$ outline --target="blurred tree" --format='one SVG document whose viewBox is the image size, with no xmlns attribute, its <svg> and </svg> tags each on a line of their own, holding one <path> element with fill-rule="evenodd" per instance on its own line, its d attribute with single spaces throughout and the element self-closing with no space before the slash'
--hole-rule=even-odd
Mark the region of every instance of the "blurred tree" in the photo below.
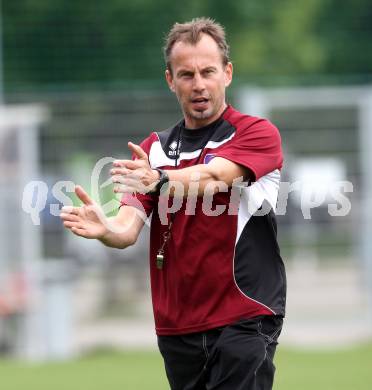
<svg viewBox="0 0 372 390">
<path fill-rule="evenodd" d="M 329 0 L 324 2 L 319 20 L 316 21 L 316 28 L 322 38 L 324 50 L 327 54 L 324 63 L 324 71 L 336 74 L 361 73 L 372 73 L 372 2 L 367 0 L 347 0 L 340 3 L 335 0 Z"/>
<path fill-rule="evenodd" d="M 3 30 L 5 86 L 7 90 L 22 87 L 31 87 L 73 85 L 81 86 L 87 83 L 97 83 L 102 86 L 118 82 L 160 80 L 163 73 L 163 63 L 161 47 L 165 33 L 175 21 L 181 22 L 197 16 L 211 16 L 226 26 L 231 47 L 231 52 L 237 75 L 245 81 L 255 81 L 272 80 L 276 77 L 289 75 L 296 80 L 304 76 L 321 75 L 335 75 L 341 78 L 353 74 L 370 75 L 372 67 L 372 5 L 370 0 L 345 0 L 341 3 L 336 0 L 305 0 L 300 2 L 292 0 L 275 1 L 237 0 L 230 2 L 211 0 L 191 0 L 186 3 L 164 0 L 130 0 L 91 1 L 83 0 L 70 1 L 60 0 L 3 0 Z"/>
</svg>

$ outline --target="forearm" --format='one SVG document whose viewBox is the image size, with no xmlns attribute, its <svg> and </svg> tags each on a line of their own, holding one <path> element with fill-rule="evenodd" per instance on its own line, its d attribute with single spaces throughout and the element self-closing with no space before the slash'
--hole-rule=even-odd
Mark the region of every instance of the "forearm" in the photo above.
<svg viewBox="0 0 372 390">
<path fill-rule="evenodd" d="M 214 192 L 213 188 L 216 188 L 216 185 L 219 180 L 213 171 L 206 165 L 199 164 L 194 166 L 185 168 L 178 170 L 168 170 L 166 171 L 169 177 L 169 190 L 171 196 L 175 196 L 186 197 L 191 192 L 198 196 L 202 196 L 205 192 L 208 189 Z"/>
<path fill-rule="evenodd" d="M 246 169 L 225 159 L 220 158 L 216 158 L 208 164 L 201 164 L 177 170 L 168 170 L 166 171 L 169 177 L 169 190 L 171 196 L 177 196 L 186 197 L 190 192 L 198 196 L 202 196 L 205 194 L 213 194 L 221 191 L 225 191 L 232 186 L 232 184 L 238 180 L 242 181 L 246 179 L 247 175 Z"/>
<path fill-rule="evenodd" d="M 222 191 L 226 192 L 231 185 L 238 180 L 243 181 L 249 177 L 249 169 L 222 157 L 215 157 L 207 164 L 200 164 L 185 168 L 173 170 L 165 170 L 170 182 L 169 185 L 169 191 L 171 196 L 182 197 L 186 197 L 190 194 L 190 190 L 193 195 L 202 196 L 207 193 L 212 194 Z M 138 146 L 132 145 L 133 149 L 139 158 L 133 161 L 129 160 L 116 161 L 111 172 L 113 176 L 113 182 L 118 185 L 114 187 L 114 192 L 123 193 L 150 193 L 159 190 L 158 186 L 165 182 L 164 178 L 157 170 L 150 167 L 146 153 Z M 163 194 L 166 190 L 165 187 L 159 188 Z"/>
<path fill-rule="evenodd" d="M 130 226 L 125 226 L 127 225 L 120 222 L 117 217 L 107 218 L 106 232 L 103 236 L 98 239 L 106 246 L 119 249 L 124 249 L 134 244 L 137 238 L 131 230 Z"/>
<path fill-rule="evenodd" d="M 106 246 L 120 249 L 124 249 L 129 246 L 135 244 L 146 219 L 146 215 L 134 207 L 126 206 L 121 206 L 116 217 L 107 218 L 105 225 L 106 231 L 99 240 Z"/>
</svg>

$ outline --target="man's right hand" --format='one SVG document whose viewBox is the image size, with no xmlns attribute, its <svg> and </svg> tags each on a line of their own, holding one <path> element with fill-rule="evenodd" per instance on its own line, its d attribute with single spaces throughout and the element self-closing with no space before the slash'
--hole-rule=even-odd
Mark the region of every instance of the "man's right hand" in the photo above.
<svg viewBox="0 0 372 390">
<path fill-rule="evenodd" d="M 67 206 L 63 207 L 60 216 L 65 227 L 71 230 L 72 233 L 79 236 L 90 239 L 102 239 L 108 231 L 107 226 L 107 220 L 102 210 L 89 196 L 81 186 L 75 186 L 75 192 L 78 197 L 84 204 L 80 207 L 71 207 Z"/>
</svg>

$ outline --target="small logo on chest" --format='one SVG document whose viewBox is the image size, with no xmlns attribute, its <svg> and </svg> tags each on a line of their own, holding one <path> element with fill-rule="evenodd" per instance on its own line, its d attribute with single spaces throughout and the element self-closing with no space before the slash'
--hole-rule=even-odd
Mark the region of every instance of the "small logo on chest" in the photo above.
<svg viewBox="0 0 372 390">
<path fill-rule="evenodd" d="M 177 145 L 178 145 L 177 141 L 173 141 L 169 146 L 170 151 L 169 149 L 168 154 L 170 156 L 176 156 L 177 154 Z M 179 141 L 179 148 L 181 143 Z"/>
</svg>

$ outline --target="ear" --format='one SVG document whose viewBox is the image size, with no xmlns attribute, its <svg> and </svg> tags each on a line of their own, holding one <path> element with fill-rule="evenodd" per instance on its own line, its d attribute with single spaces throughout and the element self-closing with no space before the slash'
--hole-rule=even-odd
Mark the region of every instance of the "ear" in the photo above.
<svg viewBox="0 0 372 390">
<path fill-rule="evenodd" d="M 233 66 L 231 62 L 228 62 L 228 63 L 225 68 L 225 87 L 227 87 L 231 84 L 232 80 L 233 72 Z"/>
<path fill-rule="evenodd" d="M 173 77 L 171 71 L 168 69 L 166 69 L 165 73 L 165 77 L 168 85 L 171 91 L 174 92 L 175 92 L 175 89 L 173 81 Z"/>
</svg>

